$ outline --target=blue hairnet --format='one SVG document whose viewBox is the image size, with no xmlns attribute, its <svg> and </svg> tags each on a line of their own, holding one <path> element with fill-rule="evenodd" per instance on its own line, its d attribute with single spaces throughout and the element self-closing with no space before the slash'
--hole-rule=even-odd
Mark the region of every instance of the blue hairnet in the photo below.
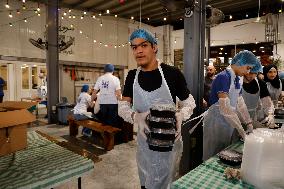
<svg viewBox="0 0 284 189">
<path fill-rule="evenodd" d="M 259 60 L 258 59 L 259 63 L 260 64 L 256 64 L 250 71 L 250 73 L 256 73 L 256 74 L 260 72 L 261 74 L 263 71 L 262 66 Z"/>
<path fill-rule="evenodd" d="M 261 66 L 260 62 L 255 55 L 251 52 L 247 50 L 243 50 L 245 51 L 240 51 L 239 53 L 235 55 L 231 62 L 231 64 L 233 64 L 237 66 L 242 66 L 249 65 L 253 67 L 252 70 L 251 68 L 252 71 L 255 66 L 258 67 L 254 70 L 256 71 L 261 68 Z"/>
<path fill-rule="evenodd" d="M 104 68 L 104 71 L 107 72 L 113 72 L 114 70 L 114 65 L 110 64 L 106 64 Z"/>
<path fill-rule="evenodd" d="M 89 86 L 87 85 L 83 85 L 81 91 L 82 92 L 88 92 L 89 88 Z"/>
<path fill-rule="evenodd" d="M 144 29 L 138 29 L 134 31 L 130 36 L 130 42 L 132 43 L 133 40 L 137 38 L 141 38 L 144 39 L 152 44 L 153 44 L 157 45 L 157 41 L 155 37 L 154 38 L 153 34 L 148 31 Z"/>
</svg>

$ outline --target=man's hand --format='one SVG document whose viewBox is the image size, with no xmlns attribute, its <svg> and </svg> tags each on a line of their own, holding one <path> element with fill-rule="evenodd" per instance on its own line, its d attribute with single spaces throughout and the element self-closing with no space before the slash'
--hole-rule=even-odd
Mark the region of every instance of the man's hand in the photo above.
<svg viewBox="0 0 284 189">
<path fill-rule="evenodd" d="M 140 132 L 141 133 L 143 137 L 147 138 L 146 134 L 144 133 L 149 133 L 150 131 L 148 125 L 146 121 L 146 119 L 150 112 L 148 110 L 147 112 L 139 113 L 136 112 L 134 115 L 134 124 L 138 124 L 138 132 Z"/>
<path fill-rule="evenodd" d="M 175 116 L 176 118 L 176 128 L 177 130 L 175 135 L 176 139 L 174 140 L 178 140 L 181 136 L 181 130 L 182 124 L 183 116 L 181 112 L 176 112 Z"/>
<path fill-rule="evenodd" d="M 268 115 L 265 119 L 261 121 L 262 124 L 270 128 L 274 128 L 275 127 L 275 123 L 274 116 L 272 115 Z"/>
<path fill-rule="evenodd" d="M 253 132 L 253 125 L 251 123 L 247 125 L 246 134 L 249 134 Z M 244 139 L 244 138 L 243 137 L 243 139 Z"/>
</svg>

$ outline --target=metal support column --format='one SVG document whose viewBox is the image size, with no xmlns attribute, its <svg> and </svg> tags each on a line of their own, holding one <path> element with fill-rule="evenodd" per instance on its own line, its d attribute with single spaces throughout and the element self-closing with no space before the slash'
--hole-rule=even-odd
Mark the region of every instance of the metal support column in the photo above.
<svg viewBox="0 0 284 189">
<path fill-rule="evenodd" d="M 47 86 L 48 92 L 47 99 L 48 103 L 47 105 L 48 119 L 48 123 L 57 123 L 56 106 L 59 100 L 59 78 L 58 47 L 58 0 L 48 0 L 47 13 L 47 34 L 48 48 L 46 57 L 47 63 Z"/>
<path fill-rule="evenodd" d="M 210 26 L 207 26 L 206 29 L 206 63 L 207 67 L 209 65 L 210 53 L 211 38 L 210 34 L 211 36 Z"/>
<path fill-rule="evenodd" d="M 196 102 L 196 107 L 193 115 L 194 117 L 201 114 L 203 112 L 202 105 L 203 94 L 204 72 L 204 63 L 205 41 L 205 12 L 206 0 L 195 0 L 194 5 L 193 16 L 184 19 L 184 75 L 187 82 L 188 87 Z M 189 129 L 195 124 L 193 122 L 188 124 L 184 125 L 182 132 L 183 141 L 184 143 L 183 156 L 181 162 L 181 175 L 186 173 L 198 165 L 202 162 L 202 141 L 203 139 L 202 126 L 198 126 L 191 136 L 189 133 Z"/>
</svg>

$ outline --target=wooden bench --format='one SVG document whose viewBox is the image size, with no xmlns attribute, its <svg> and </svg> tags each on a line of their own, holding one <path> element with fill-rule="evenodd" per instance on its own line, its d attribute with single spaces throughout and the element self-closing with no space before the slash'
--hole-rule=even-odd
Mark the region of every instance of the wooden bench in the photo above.
<svg viewBox="0 0 284 189">
<path fill-rule="evenodd" d="M 73 118 L 73 116 L 69 116 L 68 118 L 70 135 L 76 137 L 78 134 L 78 130 L 79 126 L 87 127 L 88 128 L 100 133 L 103 139 L 104 148 L 109 151 L 110 149 L 111 151 L 114 147 L 114 135 L 122 129 L 117 128 L 101 123 L 91 120 L 82 120 L 78 121 Z"/>
</svg>

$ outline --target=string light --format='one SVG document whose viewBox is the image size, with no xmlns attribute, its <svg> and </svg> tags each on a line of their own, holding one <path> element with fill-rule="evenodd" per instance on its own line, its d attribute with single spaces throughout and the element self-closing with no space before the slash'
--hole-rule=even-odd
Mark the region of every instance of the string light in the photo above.
<svg viewBox="0 0 284 189">
<path fill-rule="evenodd" d="M 22 8 L 24 11 L 26 8 L 25 3 L 23 3 Z"/>
<path fill-rule="evenodd" d="M 81 18 L 82 19 L 85 17 L 82 15 Z"/>
<path fill-rule="evenodd" d="M 84 15 L 88 14 L 86 13 L 88 12 L 84 11 Z"/>
<path fill-rule="evenodd" d="M 117 15 L 114 16 L 117 18 Z"/>
<path fill-rule="evenodd" d="M 25 0 L 22 0 L 23 3 L 25 3 Z"/>
<path fill-rule="evenodd" d="M 100 24 L 101 28 L 103 26 L 102 19 Z"/>
<path fill-rule="evenodd" d="M 165 17 L 162 19 L 165 21 L 168 19 Z"/>
<path fill-rule="evenodd" d="M 177 43 L 176 39 L 175 38 L 174 43 Z"/>
<path fill-rule="evenodd" d="M 105 12 L 108 14 L 111 12 L 108 10 Z"/>
<path fill-rule="evenodd" d="M 114 47 L 115 49 L 119 47 L 124 47 L 128 45 L 128 43 L 131 44 L 129 43 L 131 42 L 127 42 L 124 44 L 109 44 L 101 42 L 99 44 L 104 46 L 105 47 Z M 9 23 L 10 28 L 11 27 L 15 24 L 14 23 L 18 22 L 23 21 L 26 23 L 28 22 L 27 19 L 28 18 L 23 18 L 25 19 L 18 20 L 14 22 Z M 33 11 L 38 15 L 36 16 L 41 16 L 41 14 L 38 10 L 37 8 L 36 10 Z M 88 39 L 89 37 L 90 36 L 84 35 L 82 30 L 78 31 L 86 38 Z M 66 17 L 67 13 L 66 11 L 65 11 L 61 17 L 61 19 L 64 19 L 64 14 Z M 10 12 L 9 15 L 9 17 L 13 17 L 12 12 Z M 24 10 L 24 6 L 26 9 L 24 2 L 22 6 Z M 97 43 L 97 40 L 94 39 L 93 42 L 96 43 Z M 73 24 L 71 24 L 70 27 L 73 28 L 74 28 Z M 102 18 L 101 21 L 100 25 L 102 28 Z M 20 11 L 20 10 L 16 10 L 18 14 Z M 72 16 L 70 15 L 67 17 L 72 18 Z M 96 18 L 94 14 L 92 17 L 95 18 Z M 75 15 L 73 15 L 73 18 L 75 18 Z M 116 17 L 118 16 L 116 15 L 115 15 Z M 33 17 L 35 16 L 30 16 Z M 69 12 L 71 12 L 70 10 Z M 84 18 L 84 15 L 83 16 Z M 134 17 L 133 18 L 134 20 Z"/>
<path fill-rule="evenodd" d="M 9 14 L 10 19 L 11 18 L 13 17 L 13 16 L 11 12 Z"/>
<path fill-rule="evenodd" d="M 147 20 L 149 21 L 150 19 L 148 16 Z"/>
<path fill-rule="evenodd" d="M 75 17 L 77 16 L 73 15 L 73 19 L 77 18 Z"/>
<path fill-rule="evenodd" d="M 17 14 L 20 14 L 20 10 L 18 8 L 17 10 Z"/>
<path fill-rule="evenodd" d="M 232 19 L 233 18 L 231 14 L 229 17 L 229 19 Z"/>
<path fill-rule="evenodd" d="M 7 1 L 7 2 L 5 6 L 8 10 L 10 8 L 8 0 Z"/>
<path fill-rule="evenodd" d="M 134 18 L 135 17 L 131 16 L 131 19 L 134 20 Z"/>
<path fill-rule="evenodd" d="M 99 16 L 102 16 L 101 12 L 100 14 L 99 12 Z"/>
<path fill-rule="evenodd" d="M 70 14 L 71 10 L 71 9 L 69 9 L 68 11 Z"/>
</svg>

